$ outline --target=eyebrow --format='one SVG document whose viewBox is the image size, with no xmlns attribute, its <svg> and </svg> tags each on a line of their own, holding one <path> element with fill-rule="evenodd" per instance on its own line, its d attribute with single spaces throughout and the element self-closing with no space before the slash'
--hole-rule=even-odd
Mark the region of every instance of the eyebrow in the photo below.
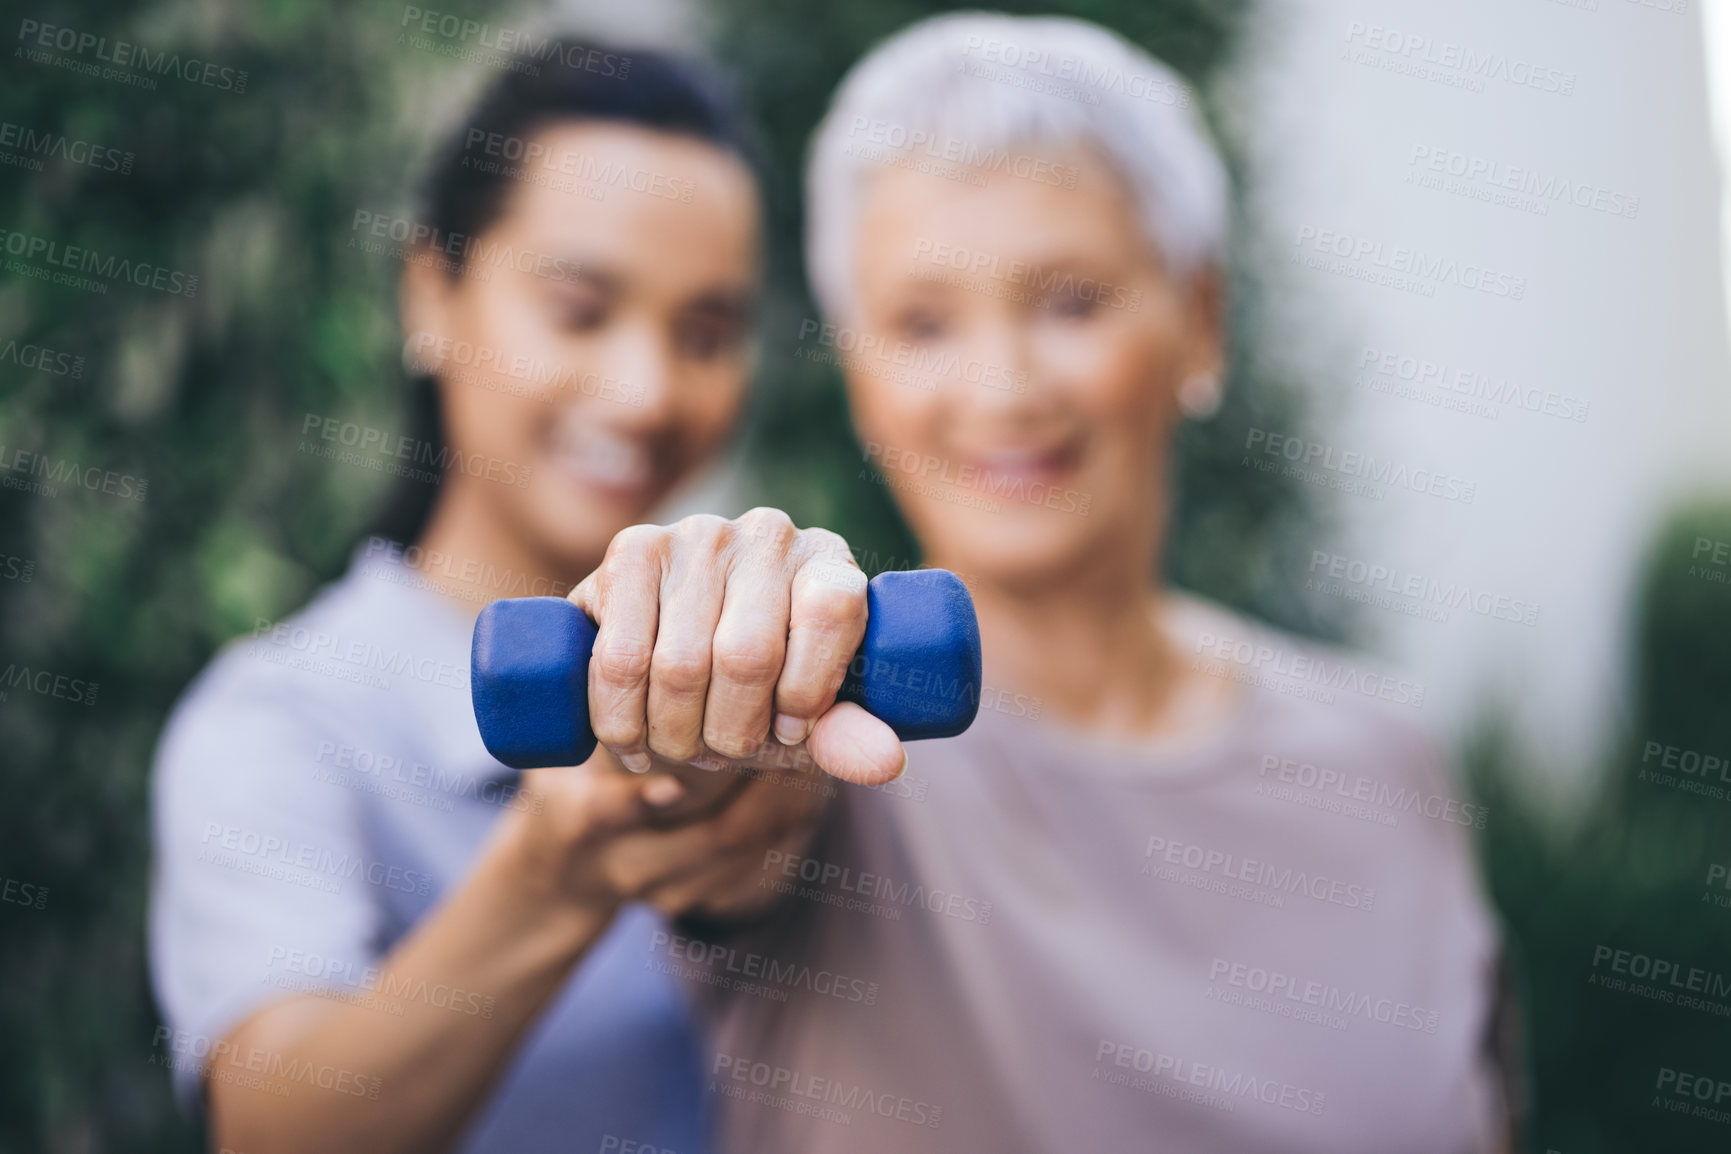
<svg viewBox="0 0 1731 1154">
<path fill-rule="evenodd" d="M 694 310 L 730 319 L 749 316 L 755 311 L 758 301 L 758 293 L 750 287 L 734 286 L 703 291 L 685 306 Z"/>
</svg>

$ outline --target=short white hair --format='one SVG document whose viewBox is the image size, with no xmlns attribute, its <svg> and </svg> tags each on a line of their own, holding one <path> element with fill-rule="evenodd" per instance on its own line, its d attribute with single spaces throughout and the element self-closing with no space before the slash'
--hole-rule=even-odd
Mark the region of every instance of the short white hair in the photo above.
<svg viewBox="0 0 1731 1154">
<path fill-rule="evenodd" d="M 848 316 L 853 304 L 852 266 L 859 207 L 868 176 L 886 166 L 965 174 L 969 168 L 1015 164 L 1011 150 L 1025 144 L 1090 146 L 1116 169 L 1132 192 L 1140 224 L 1169 267 L 1183 275 L 1220 262 L 1228 229 L 1228 178 L 1187 85 L 1168 67 L 1115 33 L 1080 19 L 962 11 L 917 22 L 877 46 L 849 70 L 814 136 L 808 163 L 806 251 L 810 281 L 822 307 L 834 319 Z"/>
</svg>

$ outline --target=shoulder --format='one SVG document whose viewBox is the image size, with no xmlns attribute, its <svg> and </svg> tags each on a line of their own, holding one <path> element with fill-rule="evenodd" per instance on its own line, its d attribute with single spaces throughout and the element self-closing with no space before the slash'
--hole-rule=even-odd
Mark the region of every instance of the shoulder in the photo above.
<svg viewBox="0 0 1731 1154">
<path fill-rule="evenodd" d="M 1435 722 L 1425 711 L 1425 687 L 1415 678 L 1368 654 L 1294 635 L 1203 599 L 1184 594 L 1174 595 L 1167 624 L 1188 669 L 1231 679 L 1257 698 L 1252 714 L 1275 765 L 1303 758 L 1321 767 L 1324 761 L 1350 766 L 1353 773 L 1447 793 L 1451 787 Z"/>
<path fill-rule="evenodd" d="M 244 716 L 255 720 L 260 712 L 279 718 L 331 717 L 354 711 L 354 682 L 342 679 L 342 670 L 330 666 L 328 652 L 346 640 L 377 636 L 380 620 L 374 600 L 375 594 L 353 570 L 346 577 L 323 588 L 313 600 L 287 619 L 256 618 L 251 629 L 228 642 L 188 687 L 172 713 L 164 735 L 164 748 L 190 733 L 211 728 L 228 729 L 231 722 Z"/>
</svg>

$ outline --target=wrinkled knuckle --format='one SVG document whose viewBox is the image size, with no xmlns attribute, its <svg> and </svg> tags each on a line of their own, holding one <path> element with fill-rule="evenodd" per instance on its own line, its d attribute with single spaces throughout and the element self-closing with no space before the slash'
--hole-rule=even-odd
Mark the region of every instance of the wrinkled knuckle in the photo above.
<svg viewBox="0 0 1731 1154">
<path fill-rule="evenodd" d="M 703 740 L 704 745 L 713 752 L 730 759 L 744 760 L 756 753 L 767 736 L 767 727 L 755 739 L 749 734 L 738 731 L 725 731 L 720 728 L 706 724 Z"/>
<path fill-rule="evenodd" d="M 643 560 L 659 555 L 665 548 L 670 536 L 666 528 L 650 524 L 628 526 L 615 535 L 607 551 L 606 560 L 616 565 L 623 562 Z"/>
<path fill-rule="evenodd" d="M 678 762 L 688 762 L 699 756 L 703 751 L 701 743 L 694 735 L 676 733 L 669 730 L 656 730 L 652 728 L 647 743 L 650 750 L 661 757 Z"/>
<path fill-rule="evenodd" d="M 866 582 L 863 575 L 857 570 L 829 564 L 828 568 L 843 571 L 832 575 L 828 573 L 815 573 L 812 580 L 806 583 L 800 594 L 800 611 L 819 623 L 835 626 L 847 626 L 865 620 L 868 608 Z"/>
<path fill-rule="evenodd" d="M 650 677 L 662 691 L 685 697 L 699 693 L 707 686 L 710 668 L 709 654 L 700 647 L 688 645 L 658 647 L 653 654 L 650 669 Z"/>
<path fill-rule="evenodd" d="M 592 719 L 592 731 L 598 743 L 604 746 L 626 749 L 637 746 L 642 740 L 644 731 L 642 718 L 629 718 L 621 716 L 607 716 Z"/>
<path fill-rule="evenodd" d="M 700 544 L 713 544 L 724 540 L 731 530 L 730 522 L 716 514 L 698 513 L 688 515 L 675 524 L 673 528 L 680 539 Z"/>
<path fill-rule="evenodd" d="M 634 637 L 610 636 L 594 649 L 591 660 L 599 680 L 608 686 L 631 687 L 641 684 L 647 677 L 651 668 L 652 658 L 650 646 Z"/>
<path fill-rule="evenodd" d="M 756 635 L 743 635 L 716 640 L 714 650 L 714 667 L 719 677 L 735 684 L 753 688 L 766 688 L 774 684 L 781 670 L 784 645 L 778 638 Z"/>
<path fill-rule="evenodd" d="M 810 719 L 818 715 L 831 701 L 832 694 L 825 694 L 825 686 L 808 681 L 798 681 L 777 688 L 777 711 L 799 718 Z"/>
<path fill-rule="evenodd" d="M 736 524 L 748 537 L 791 542 L 799 534 L 790 516 L 781 509 L 765 506 L 757 506 L 738 517 Z"/>
<path fill-rule="evenodd" d="M 814 527 L 799 531 L 802 543 L 812 555 L 830 556 L 838 560 L 845 558 L 851 560 L 853 555 L 850 546 L 840 534 L 823 527 Z"/>
</svg>

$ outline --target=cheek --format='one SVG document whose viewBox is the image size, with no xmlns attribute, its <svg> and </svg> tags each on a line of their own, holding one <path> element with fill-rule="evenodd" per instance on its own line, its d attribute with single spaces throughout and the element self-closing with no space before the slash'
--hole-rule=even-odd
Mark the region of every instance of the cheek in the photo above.
<svg viewBox="0 0 1731 1154">
<path fill-rule="evenodd" d="M 532 454 L 538 421 L 545 417 L 546 406 L 498 394 L 467 384 L 453 381 L 442 384 L 447 440 L 465 453 L 479 453 L 505 461 L 526 464 Z"/>
<path fill-rule="evenodd" d="M 1065 375 L 1078 383 L 1082 400 L 1100 423 L 1141 430 L 1164 425 L 1175 395 L 1176 349 L 1175 333 L 1155 318 L 1146 318 L 1154 323 L 1139 323 L 1135 315 L 1112 318 L 1107 332 L 1077 333 L 1062 350 L 1053 350 L 1054 363 L 1062 365 Z"/>
<path fill-rule="evenodd" d="M 930 451 L 933 439 L 933 431 L 941 422 L 936 391 L 925 391 L 906 384 L 870 375 L 850 374 L 848 381 L 849 398 L 858 437 L 869 448 L 874 444 L 905 451 Z"/>
</svg>

